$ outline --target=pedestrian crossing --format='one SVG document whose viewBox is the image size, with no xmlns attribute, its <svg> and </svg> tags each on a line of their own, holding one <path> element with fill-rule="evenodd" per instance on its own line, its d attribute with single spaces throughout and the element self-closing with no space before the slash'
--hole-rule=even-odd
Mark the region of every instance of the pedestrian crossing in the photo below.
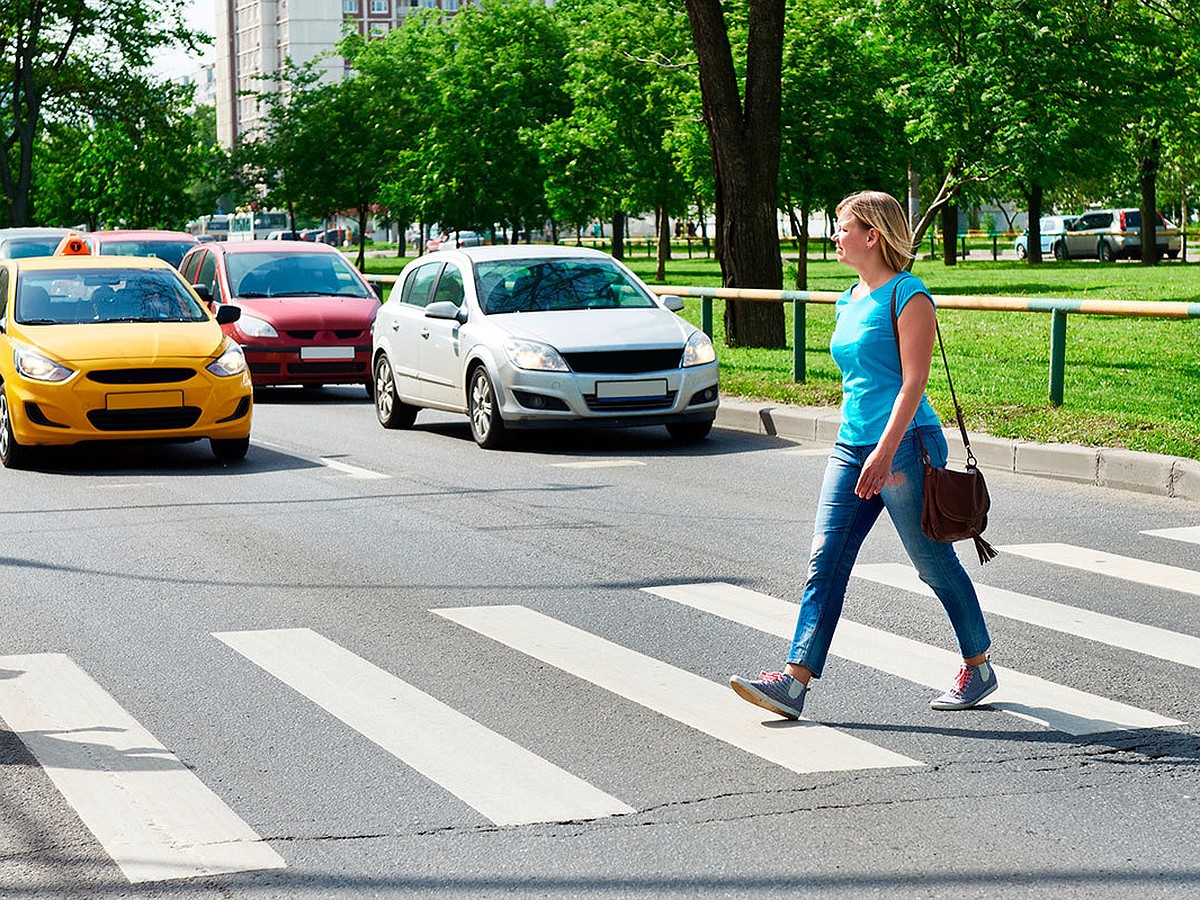
<svg viewBox="0 0 1200 900">
<path fill-rule="evenodd" d="M 66 655 L 49 653 L 0 657 L 0 718 L 21 740 L 130 883 L 283 868 L 287 862 L 264 839 L 107 691 Z M 592 771 L 606 782 L 595 784 L 569 771 L 570 762 L 541 756 L 521 744 L 519 734 L 501 734 L 311 628 L 216 631 L 212 636 L 255 677 L 272 678 L 309 703 L 312 711 L 370 740 L 438 790 L 498 828 L 595 820 L 637 814 L 636 798 L 623 795 L 622 761 Z M 924 767 L 933 762 L 808 719 L 785 724 L 735 696 L 720 673 L 690 671 L 541 611 L 517 605 L 432 608 L 430 614 L 457 625 L 490 662 L 503 653 L 517 653 L 597 691 L 597 704 L 634 704 L 672 728 L 685 727 L 728 749 L 730 773 L 750 771 L 737 760 L 742 753 L 799 775 Z M 1187 724 L 1165 714 L 998 665 L 1000 688 L 987 703 L 993 710 L 1075 737 Z M 1200 638 L 996 587 L 976 585 L 985 613 L 1172 663 L 1200 669 Z M 830 653 L 877 671 L 939 692 L 961 660 L 949 650 L 843 618 Z M 797 608 L 793 602 L 725 582 L 647 584 L 642 591 L 676 605 L 780 640 L 778 660 L 792 634 Z M 1198 573 L 1062 544 L 1025 544 L 1003 550 L 1054 565 L 1186 592 Z M 933 595 L 908 565 L 858 565 L 853 578 L 929 599 Z M 1147 534 L 1171 540 L 1192 540 L 1177 529 Z M 972 714 L 955 714 L 955 728 L 972 728 Z M 538 702 L 515 697 L 514 705 Z"/>
</svg>

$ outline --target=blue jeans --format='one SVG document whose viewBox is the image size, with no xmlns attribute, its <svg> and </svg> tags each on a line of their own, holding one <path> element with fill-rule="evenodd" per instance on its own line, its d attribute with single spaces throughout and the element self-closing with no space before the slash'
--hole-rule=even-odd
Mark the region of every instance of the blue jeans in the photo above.
<svg viewBox="0 0 1200 900">
<path fill-rule="evenodd" d="M 853 493 L 864 463 L 875 445 L 853 446 L 839 443 L 834 446 L 825 472 L 814 529 L 812 553 L 788 662 L 806 667 L 820 678 L 841 611 L 850 575 L 862 543 L 882 511 L 886 509 L 920 578 L 933 589 L 948 615 L 964 659 L 984 653 L 991 643 L 973 584 L 951 545 L 928 538 L 921 529 L 924 472 L 923 461 L 915 430 L 908 431 L 892 461 L 892 480 L 878 495 L 866 500 Z M 922 426 L 918 432 L 934 466 L 945 466 L 948 446 L 939 426 Z"/>
</svg>

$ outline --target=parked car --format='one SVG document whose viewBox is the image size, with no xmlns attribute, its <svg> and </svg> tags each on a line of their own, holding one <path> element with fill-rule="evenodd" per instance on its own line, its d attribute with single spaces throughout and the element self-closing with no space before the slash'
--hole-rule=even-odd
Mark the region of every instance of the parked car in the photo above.
<svg viewBox="0 0 1200 900">
<path fill-rule="evenodd" d="M 196 237 L 189 233 L 164 230 L 112 230 L 83 233 L 83 237 L 94 255 L 139 256 L 159 258 L 177 267 L 187 251 L 199 243 Z"/>
<path fill-rule="evenodd" d="M 298 241 L 303 239 L 300 231 L 284 230 L 276 230 L 268 233 L 266 240 Z"/>
<path fill-rule="evenodd" d="M 1039 219 L 1041 252 L 1044 257 L 1052 255 L 1058 259 L 1066 259 L 1065 247 L 1063 242 L 1068 224 L 1074 220 L 1070 218 L 1059 216 L 1047 216 Z M 1029 232 L 1027 230 L 1016 238 L 1014 246 L 1019 258 L 1024 259 L 1028 256 L 1028 242 Z"/>
<path fill-rule="evenodd" d="M 1079 216 L 1067 230 L 1064 240 L 1066 258 L 1093 258 L 1110 261 L 1122 258 L 1141 258 L 1140 232 L 1141 214 L 1139 209 L 1090 210 Z M 1175 259 L 1182 249 L 1180 231 L 1159 212 L 1156 234 L 1158 250 L 1170 258 Z"/>
<path fill-rule="evenodd" d="M 0 259 L 12 259 L 53 255 L 59 244 L 65 236 L 71 233 L 69 229 L 59 228 L 18 227 L 16 228 L 0 229 Z"/>
<path fill-rule="evenodd" d="M 482 246 L 486 243 L 484 237 L 477 232 L 473 231 L 459 231 L 454 233 L 454 246 L 460 248 Z"/>
<path fill-rule="evenodd" d="M 191 250 L 180 266 L 185 278 L 218 307 L 232 305 L 242 309 L 241 318 L 226 326 L 226 333 L 244 348 L 254 385 L 300 385 L 317 388 L 324 384 L 361 384 L 371 393 L 371 326 L 380 304 L 377 296 L 344 256 L 331 246 L 310 242 L 283 242 L 262 240 L 206 244 Z"/>
<path fill-rule="evenodd" d="M 664 425 L 678 441 L 697 441 L 709 434 L 718 406 L 718 368 L 713 344 L 703 332 L 673 313 L 683 306 L 679 297 L 657 298 L 632 272 L 606 254 L 585 248 L 510 246 L 442 250 L 407 265 L 375 320 L 372 343 L 377 418 L 385 428 L 410 428 L 421 407 L 467 414 L 474 440 L 485 449 L 501 446 L 509 429 L 588 424 L 626 427 Z"/>
<path fill-rule="evenodd" d="M 235 320 L 240 311 L 231 307 L 213 315 L 170 264 L 154 258 L 91 256 L 81 239 L 74 244 L 81 255 L 31 257 L 0 261 L 0 463 L 9 468 L 33 464 L 39 446 L 114 440 L 190 441 L 207 437 L 214 455 L 223 460 L 241 459 L 248 450 L 252 411 L 252 387 L 242 350 L 220 330 L 223 325 Z"/>
</svg>

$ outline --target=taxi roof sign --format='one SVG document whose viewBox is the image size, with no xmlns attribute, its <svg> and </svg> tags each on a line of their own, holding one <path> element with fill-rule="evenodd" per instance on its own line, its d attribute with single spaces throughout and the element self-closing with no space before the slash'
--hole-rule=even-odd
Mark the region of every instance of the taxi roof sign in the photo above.
<svg viewBox="0 0 1200 900">
<path fill-rule="evenodd" d="M 77 233 L 69 233 L 63 237 L 55 251 L 55 256 L 69 256 L 90 255 L 90 250 L 86 242 Z"/>
</svg>

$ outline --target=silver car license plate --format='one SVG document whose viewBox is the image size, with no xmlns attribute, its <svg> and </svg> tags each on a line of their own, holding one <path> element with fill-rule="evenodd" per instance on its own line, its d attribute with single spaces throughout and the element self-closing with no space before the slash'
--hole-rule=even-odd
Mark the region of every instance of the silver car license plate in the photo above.
<svg viewBox="0 0 1200 900">
<path fill-rule="evenodd" d="M 596 399 L 627 399 L 649 397 L 664 397 L 667 392 L 667 379 L 645 379 L 641 380 L 611 381 L 596 381 Z"/>
</svg>

